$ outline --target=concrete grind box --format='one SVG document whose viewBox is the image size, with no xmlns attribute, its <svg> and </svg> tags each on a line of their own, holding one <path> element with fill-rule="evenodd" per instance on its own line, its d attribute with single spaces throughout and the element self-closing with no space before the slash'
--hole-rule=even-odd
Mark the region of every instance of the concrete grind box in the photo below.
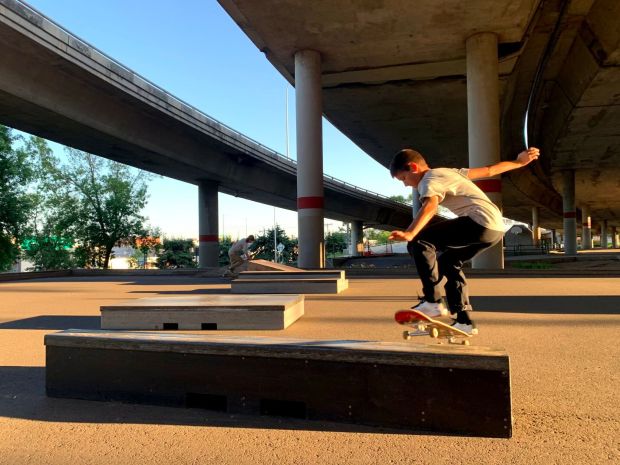
<svg viewBox="0 0 620 465">
<path fill-rule="evenodd" d="M 453 434 L 509 438 L 512 433 L 509 357 L 501 350 L 478 347 L 420 345 L 363 341 L 331 341 L 254 337 L 236 337 L 175 334 L 67 330 L 45 336 L 47 364 L 46 385 L 47 396 L 93 400 L 132 402 L 183 407 L 193 407 L 238 414 L 267 415 Z"/>
</svg>

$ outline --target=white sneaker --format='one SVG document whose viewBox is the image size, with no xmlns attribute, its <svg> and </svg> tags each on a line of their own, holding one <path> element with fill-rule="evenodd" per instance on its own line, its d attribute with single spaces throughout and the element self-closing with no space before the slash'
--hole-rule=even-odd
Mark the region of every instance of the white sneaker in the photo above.
<svg viewBox="0 0 620 465">
<path fill-rule="evenodd" d="M 442 302 L 432 303 L 421 299 L 420 303 L 413 307 L 412 309 L 420 312 L 431 318 L 435 318 L 448 315 L 448 310 Z"/>
<path fill-rule="evenodd" d="M 476 326 L 472 323 L 473 324 L 468 324 L 460 323 L 455 321 L 451 326 L 454 328 L 458 329 L 470 335 L 476 335 L 478 334 L 478 330 Z"/>
</svg>

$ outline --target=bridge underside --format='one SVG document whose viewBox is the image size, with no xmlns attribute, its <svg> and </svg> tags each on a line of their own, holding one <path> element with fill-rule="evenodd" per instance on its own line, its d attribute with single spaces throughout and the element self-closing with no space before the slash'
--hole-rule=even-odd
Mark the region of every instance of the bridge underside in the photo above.
<svg viewBox="0 0 620 465">
<path fill-rule="evenodd" d="M 541 227 L 562 228 L 562 199 L 558 171 L 576 170 L 576 205 L 590 207 L 592 219 L 620 223 L 620 112 L 619 31 L 620 3 L 614 0 L 568 1 L 561 15 L 562 2 L 495 0 L 417 2 L 414 9 L 408 0 L 386 0 L 382 2 L 304 2 L 300 0 L 281 0 L 277 9 L 265 9 L 252 0 L 219 0 L 223 7 L 285 77 L 294 83 L 294 55 L 297 50 L 312 49 L 322 53 L 324 116 L 376 160 L 386 166 L 399 148 L 412 147 L 427 155 L 432 166 L 468 166 L 467 113 L 465 42 L 473 33 L 488 31 L 497 34 L 499 42 L 502 159 L 512 159 L 524 146 L 523 131 L 525 114 L 540 61 L 544 64 L 530 114 L 529 143 L 544 150 L 539 164 L 503 176 L 503 201 L 504 215 L 531 223 L 533 206 L 540 207 Z M 542 59 L 557 25 L 557 34 L 547 59 Z"/>
</svg>

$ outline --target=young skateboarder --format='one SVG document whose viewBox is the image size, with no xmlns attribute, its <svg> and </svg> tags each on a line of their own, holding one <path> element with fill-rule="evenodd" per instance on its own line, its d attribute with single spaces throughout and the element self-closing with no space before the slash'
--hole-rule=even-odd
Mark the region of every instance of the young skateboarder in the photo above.
<svg viewBox="0 0 620 465">
<path fill-rule="evenodd" d="M 237 277 L 238 275 L 237 269 L 243 265 L 247 261 L 249 252 L 248 249 L 250 245 L 255 241 L 255 237 L 250 234 L 247 238 L 243 238 L 239 240 L 230 247 L 228 252 L 230 263 L 228 270 L 224 273 L 223 277 Z"/>
<path fill-rule="evenodd" d="M 477 334 L 476 326 L 469 316 L 470 307 L 466 279 L 462 269 L 464 263 L 500 241 L 505 233 L 501 211 L 471 180 L 490 177 L 522 167 L 539 157 L 540 153 L 537 148 L 532 147 L 518 154 L 516 161 L 504 161 L 491 166 L 470 169 L 430 168 L 421 154 L 411 149 L 403 149 L 395 155 L 390 165 L 390 172 L 392 177 L 418 190 L 421 204 L 421 208 L 407 229 L 403 231 L 392 231 L 390 239 L 408 241 L 408 251 L 414 260 L 423 288 L 423 299 L 413 308 L 433 318 L 450 314 L 457 315 L 453 326 L 470 334 Z M 453 219 L 435 217 L 440 204 L 458 216 Z M 446 277 L 445 290 L 448 309 L 441 301 L 441 280 Z"/>
</svg>

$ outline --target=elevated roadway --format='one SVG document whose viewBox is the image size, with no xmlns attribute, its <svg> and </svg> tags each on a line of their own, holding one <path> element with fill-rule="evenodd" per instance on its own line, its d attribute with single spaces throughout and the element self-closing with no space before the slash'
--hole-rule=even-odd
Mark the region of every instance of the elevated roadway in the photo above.
<svg viewBox="0 0 620 465">
<path fill-rule="evenodd" d="M 0 123 L 73 147 L 145 170 L 235 196 L 291 210 L 297 210 L 296 180 L 297 172 L 296 163 L 210 117 L 170 94 L 78 38 L 25 4 L 14 0 L 0 0 L 0 43 L 3 49 L 0 64 Z M 325 216 L 341 221 L 362 223 L 385 229 L 404 227 L 411 219 L 410 207 L 328 176 L 324 176 L 325 202 Z M 208 231 L 199 233 L 208 237 L 217 236 L 217 225 L 209 224 Z"/>
<path fill-rule="evenodd" d="M 590 216 L 594 222 L 620 223 L 620 72 L 620 3 L 616 0 L 582 0 L 550 1 L 528 0 L 428 0 L 414 3 L 408 0 L 317 2 L 282 0 L 273 9 L 251 0 L 218 0 L 223 7 L 284 77 L 295 83 L 295 53 L 304 50 L 318 51 L 321 58 L 321 83 L 324 115 L 338 128 L 377 161 L 386 167 L 396 151 L 409 145 L 427 155 L 432 166 L 468 166 L 473 154 L 468 154 L 467 39 L 481 32 L 494 34 L 498 40 L 501 147 L 501 159 L 512 159 L 524 146 L 524 118 L 529 106 L 529 144 L 541 147 L 544 154 L 538 165 L 504 175 L 501 190 L 505 216 L 532 223 L 532 208 L 538 206 L 540 225 L 549 228 L 564 228 L 564 214 Z M 574 182 L 573 207 L 562 204 L 566 170 L 573 172 Z"/>
</svg>

